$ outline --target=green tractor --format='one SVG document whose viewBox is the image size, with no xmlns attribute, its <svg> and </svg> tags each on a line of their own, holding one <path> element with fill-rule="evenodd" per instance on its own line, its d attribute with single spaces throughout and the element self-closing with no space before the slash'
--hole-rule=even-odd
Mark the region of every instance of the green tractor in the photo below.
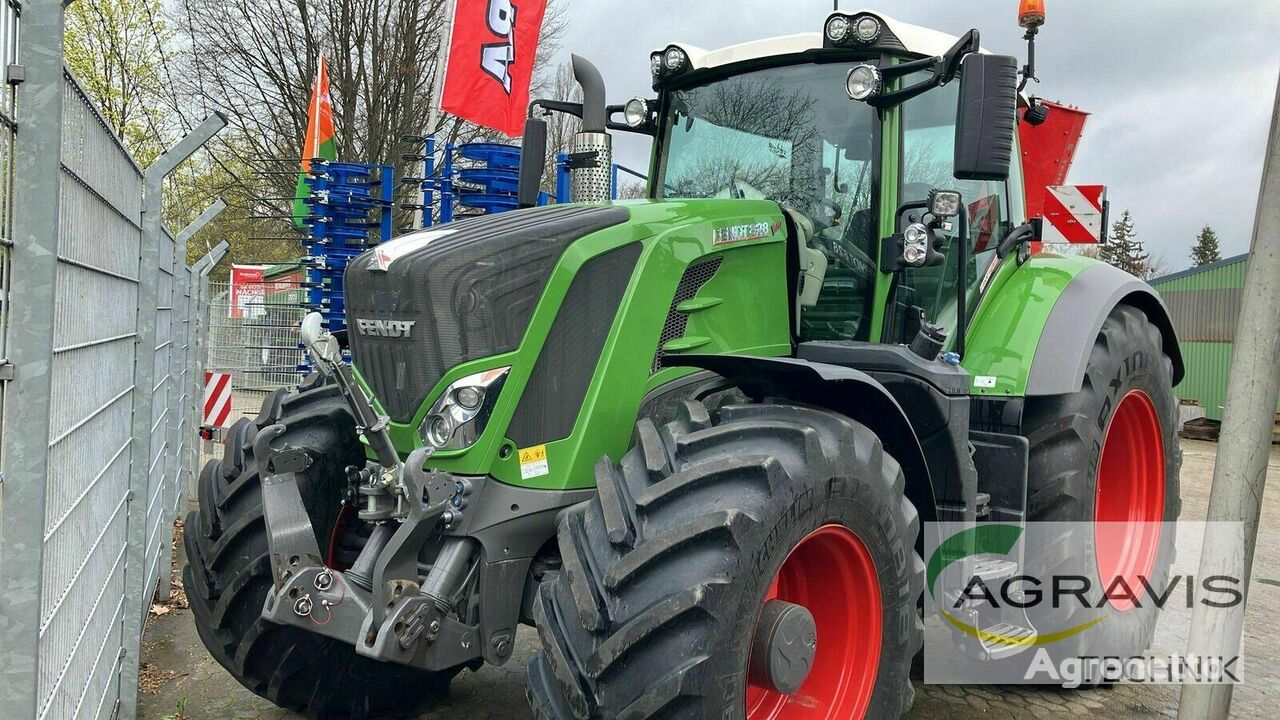
<svg viewBox="0 0 1280 720">
<path fill-rule="evenodd" d="M 199 477 L 199 509 L 187 520 L 185 581 L 200 636 L 212 655 L 248 689 L 314 717 L 384 717 L 410 712 L 464 669 L 509 661 L 520 624 L 536 626 L 541 646 L 528 665 L 528 697 L 537 718 L 896 718 L 912 704 L 911 668 L 922 647 L 925 523 L 1126 522 L 1134 532 L 1062 553 L 1051 537 L 1037 546 L 1067 572 L 1160 575 L 1171 563 L 1172 537 L 1137 529 L 1180 514 L 1174 385 L 1183 373 L 1178 345 L 1161 299 L 1142 281 L 1088 258 L 1029 252 L 1041 225 L 1026 218 L 1017 127 L 1021 97 L 1016 59 L 982 52 L 976 30 L 958 38 L 868 12 L 831 14 L 819 31 L 705 51 L 676 43 L 651 54 L 655 98 L 606 107 L 599 73 L 575 57 L 584 103 L 534 102 L 525 143 L 522 197 L 534 197 L 545 137 L 534 109 L 576 113 L 584 123 L 570 154 L 575 202 L 466 220 L 397 238 L 351 261 L 345 276 L 348 334 L 330 334 L 310 315 L 301 334 L 318 371 L 230 429 L 223 459 L 209 463 Z M 648 200 L 609 203 L 610 129 L 653 135 Z M 972 617 L 982 632 L 955 638 L 972 662 L 999 662 L 1005 636 L 1035 637 L 1037 630 L 1015 617 Z M 1140 652 L 1151 640 L 1154 608 L 1108 607 L 1110 650 Z M 988 579 L 1017 574 L 1017 562 L 983 565 Z"/>
</svg>

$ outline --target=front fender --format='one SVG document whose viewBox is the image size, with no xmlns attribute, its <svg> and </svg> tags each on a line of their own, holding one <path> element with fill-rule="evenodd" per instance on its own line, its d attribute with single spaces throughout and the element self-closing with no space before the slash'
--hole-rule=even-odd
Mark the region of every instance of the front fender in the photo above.
<svg viewBox="0 0 1280 720">
<path fill-rule="evenodd" d="M 664 362 L 701 368 L 722 376 L 756 399 L 773 396 L 817 406 L 838 412 L 872 429 L 880 438 L 885 448 L 901 466 L 907 481 L 906 494 L 925 521 L 937 520 L 937 509 L 928 467 L 923 450 L 912 425 L 898 402 L 883 385 L 866 373 L 847 367 L 786 357 L 764 357 L 728 354 L 720 355 L 668 355 Z"/>
</svg>

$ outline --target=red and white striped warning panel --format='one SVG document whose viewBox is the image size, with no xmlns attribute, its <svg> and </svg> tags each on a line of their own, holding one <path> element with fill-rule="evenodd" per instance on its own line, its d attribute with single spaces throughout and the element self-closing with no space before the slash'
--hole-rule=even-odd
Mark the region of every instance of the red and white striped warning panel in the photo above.
<svg viewBox="0 0 1280 720">
<path fill-rule="evenodd" d="M 204 372 L 205 383 L 202 406 L 203 410 L 201 425 L 207 427 L 224 427 L 230 415 L 232 407 L 232 377 L 230 373 L 210 372 Z"/>
<path fill-rule="evenodd" d="M 1043 208 L 1042 243 L 1096 244 L 1105 241 L 1105 223 L 1106 187 L 1102 185 L 1046 186 Z"/>
</svg>

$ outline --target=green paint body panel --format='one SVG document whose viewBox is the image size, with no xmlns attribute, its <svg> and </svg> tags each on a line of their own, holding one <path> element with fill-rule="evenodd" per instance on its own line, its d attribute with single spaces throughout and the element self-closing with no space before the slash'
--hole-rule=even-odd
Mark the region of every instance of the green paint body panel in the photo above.
<svg viewBox="0 0 1280 720">
<path fill-rule="evenodd" d="M 514 351 L 461 364 L 445 372 L 411 422 L 390 424 L 393 441 L 404 455 L 423 444 L 417 432 L 430 406 L 449 384 L 474 373 L 510 365 L 511 370 L 489 424 L 476 442 L 467 449 L 436 452 L 431 465 L 456 474 L 491 475 L 502 482 L 531 488 L 556 489 L 591 487 L 594 483 L 592 467 L 601 456 L 618 457 L 627 449 L 644 394 L 695 370 L 672 366 L 651 374 L 650 368 L 675 290 L 688 264 L 715 253 L 724 257 L 719 269 L 694 297 L 677 306 L 687 317 L 686 333 L 664 344 L 664 351 L 787 356 L 793 353 L 784 222 L 778 204 L 761 200 L 706 200 L 627 201 L 632 221 L 590 234 L 570 244 L 553 270 L 520 345 Z M 643 247 L 570 436 L 546 440 L 548 474 L 522 478 L 518 449 L 504 435 L 574 276 L 589 259 L 636 242 Z M 1025 394 L 1031 364 L 1045 323 L 1068 282 L 1096 260 L 1047 254 L 1037 254 L 1020 267 L 1010 258 L 996 272 L 970 323 L 963 366 L 975 377 L 995 377 L 991 387 L 973 387 L 973 395 L 1018 396 Z M 715 245 L 712 231 L 719 227 L 766 222 L 773 231 L 768 237 Z M 882 313 L 891 275 L 885 275 L 876 291 L 877 313 Z M 881 231 L 893 228 L 893 211 L 881 211 Z M 886 181 L 885 193 L 897 195 Z M 878 319 L 871 337 L 880 333 Z"/>
<path fill-rule="evenodd" d="M 693 371 L 687 368 L 667 368 L 651 375 L 650 371 L 674 293 L 687 265 L 712 253 L 724 256 L 718 271 L 685 306 L 688 318 L 684 339 L 668 342 L 667 352 L 742 353 L 766 356 L 789 355 L 792 349 L 786 262 L 786 227 L 778 205 L 765 200 L 707 200 L 627 201 L 631 222 L 596 232 L 571 243 L 558 261 L 544 289 L 520 345 L 514 351 L 461 364 L 444 373 L 410 424 L 391 423 L 390 434 L 402 455 L 423 444 L 417 430 L 430 407 L 448 385 L 465 376 L 492 368 L 512 367 L 490 420 L 478 440 L 466 450 L 441 451 L 432 456 L 431 466 L 458 474 L 490 475 L 508 484 L 545 489 L 593 487 L 593 466 L 601 456 L 619 457 L 627 449 L 642 400 L 649 389 Z M 566 294 L 578 270 L 592 257 L 638 242 L 643 247 L 607 338 L 572 434 L 564 439 L 546 438 L 548 474 L 522 479 L 517 449 L 504 435 Z M 767 237 L 716 245 L 712 239 L 715 228 L 767 222 L 773 233 Z"/>
<path fill-rule="evenodd" d="M 973 377 L 972 394 L 988 396 L 1020 396 L 1025 394 L 1031 367 L 1045 325 L 1066 286 L 1078 273 L 1099 262 L 1084 257 L 1039 253 L 1020 266 L 1009 256 L 997 271 L 968 328 L 963 366 Z M 980 386 L 981 378 L 995 378 L 989 386 Z"/>
</svg>

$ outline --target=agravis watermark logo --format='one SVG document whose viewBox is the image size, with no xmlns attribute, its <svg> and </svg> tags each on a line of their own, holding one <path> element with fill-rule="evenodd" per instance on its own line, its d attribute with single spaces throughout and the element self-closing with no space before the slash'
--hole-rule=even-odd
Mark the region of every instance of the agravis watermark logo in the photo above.
<svg viewBox="0 0 1280 720">
<path fill-rule="evenodd" d="M 1243 612 L 1241 574 L 1197 577 L 1195 564 L 1174 566 L 1173 558 L 1197 553 L 1183 553 L 1177 538 L 1202 534 L 1203 522 L 1189 532 L 1172 522 L 1140 527 L 1122 523 L 1018 523 L 987 522 L 974 524 L 936 523 L 926 529 L 926 682 L 1077 684 L 1099 682 L 1238 682 L 1242 662 L 1238 654 L 1226 657 L 1186 656 L 1186 631 L 1192 610 L 1199 606 Z"/>
<path fill-rule="evenodd" d="M 1087 683 L 1118 683 L 1122 682 L 1158 684 L 1207 683 L 1240 683 L 1239 673 L 1242 660 L 1238 655 L 1229 658 L 1196 656 L 1176 654 L 1165 657 L 1143 655 L 1127 657 L 1070 657 L 1057 659 L 1046 649 L 1040 648 L 1031 657 L 1022 681 L 1029 683 L 1047 680 L 1073 689 Z"/>
</svg>

